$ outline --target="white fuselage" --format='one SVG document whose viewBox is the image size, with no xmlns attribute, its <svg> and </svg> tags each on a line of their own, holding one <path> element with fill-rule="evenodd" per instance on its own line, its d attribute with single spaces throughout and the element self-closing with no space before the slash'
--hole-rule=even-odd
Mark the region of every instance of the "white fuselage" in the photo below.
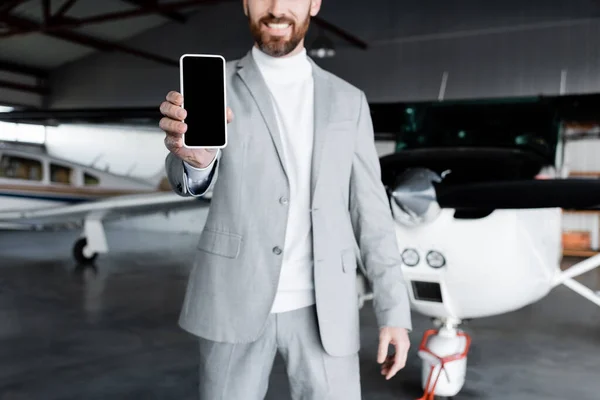
<svg viewBox="0 0 600 400">
<path fill-rule="evenodd" d="M 496 210 L 489 216 L 478 219 L 455 219 L 453 209 L 443 209 L 438 217 L 429 223 L 414 227 L 409 227 L 396 223 L 396 233 L 400 250 L 413 249 L 418 252 L 420 260 L 416 266 L 403 265 L 403 273 L 408 284 L 413 310 L 431 317 L 465 319 L 497 315 L 515 310 L 537 301 L 546 295 L 553 287 L 553 281 L 560 270 L 561 249 L 561 209 Z M 428 265 L 425 255 L 432 250 L 442 253 L 446 264 L 440 268 L 433 268 Z"/>
<path fill-rule="evenodd" d="M 117 175 L 86 166 L 55 158 L 43 152 L 1 148 L 0 153 L 0 211 L 31 211 L 31 210 L 95 200 L 114 196 L 158 191 L 156 185 L 138 179 Z"/>
</svg>

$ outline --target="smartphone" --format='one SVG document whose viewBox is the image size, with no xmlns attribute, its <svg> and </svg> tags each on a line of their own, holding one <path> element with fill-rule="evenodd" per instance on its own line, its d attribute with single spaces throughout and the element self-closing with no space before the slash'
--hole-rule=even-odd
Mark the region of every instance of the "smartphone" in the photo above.
<svg viewBox="0 0 600 400">
<path fill-rule="evenodd" d="M 185 54 L 180 57 L 180 92 L 183 96 L 183 107 L 186 111 L 187 115 L 184 121 L 187 125 L 187 129 L 183 137 L 183 145 L 187 148 L 226 148 L 227 141 L 226 64 L 224 57 L 219 55 L 197 54 Z"/>
</svg>

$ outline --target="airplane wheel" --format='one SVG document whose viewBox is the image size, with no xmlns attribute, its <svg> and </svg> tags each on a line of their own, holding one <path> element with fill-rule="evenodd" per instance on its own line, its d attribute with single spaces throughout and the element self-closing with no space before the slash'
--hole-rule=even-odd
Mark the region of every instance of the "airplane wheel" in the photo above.
<svg viewBox="0 0 600 400">
<path fill-rule="evenodd" d="M 98 253 L 94 253 L 91 257 L 87 257 L 84 253 L 84 249 L 87 244 L 87 240 L 85 237 L 78 239 L 75 243 L 73 247 L 73 255 L 76 261 L 80 264 L 84 264 L 92 262 L 98 257 Z"/>
<path fill-rule="evenodd" d="M 464 385 L 465 381 L 467 365 L 467 357 L 471 340 L 469 335 L 455 328 L 448 328 L 444 327 L 439 330 L 431 329 L 425 332 L 423 339 L 420 345 L 418 354 L 422 361 L 422 387 L 425 393 L 423 399 L 434 398 L 438 399 L 451 398 L 459 393 Z"/>
</svg>

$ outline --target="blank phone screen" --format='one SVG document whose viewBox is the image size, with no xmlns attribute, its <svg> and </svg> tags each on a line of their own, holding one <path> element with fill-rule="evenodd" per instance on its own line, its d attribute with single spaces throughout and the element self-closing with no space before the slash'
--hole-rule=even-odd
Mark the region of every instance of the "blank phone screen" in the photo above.
<svg viewBox="0 0 600 400">
<path fill-rule="evenodd" d="M 182 83 L 181 92 L 183 96 L 183 107 L 186 111 L 187 115 L 184 121 L 188 126 L 184 136 L 185 145 L 192 147 L 221 147 L 226 145 L 226 111 L 224 78 L 225 62 L 221 57 L 201 56 L 184 56 L 181 60 L 181 73 Z"/>
</svg>

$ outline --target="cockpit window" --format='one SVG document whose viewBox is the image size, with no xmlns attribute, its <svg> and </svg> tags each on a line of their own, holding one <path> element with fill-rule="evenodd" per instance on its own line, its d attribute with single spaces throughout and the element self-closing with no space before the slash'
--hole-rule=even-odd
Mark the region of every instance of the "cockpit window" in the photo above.
<svg viewBox="0 0 600 400">
<path fill-rule="evenodd" d="M 72 169 L 68 167 L 60 165 L 54 164 L 50 164 L 50 179 L 52 183 L 56 183 L 65 184 L 69 185 L 72 184 Z"/>
<path fill-rule="evenodd" d="M 425 103 L 405 108 L 400 116 L 400 131 L 397 136 L 397 151 L 424 148 L 480 147 L 521 149 L 536 152 L 552 158 L 559 135 L 559 125 L 553 111 L 542 103 L 531 101 L 516 102 L 490 101 L 462 101 L 455 102 Z"/>
<path fill-rule="evenodd" d="M 28 158 L 19 156 L 2 155 L 0 159 L 0 177 L 6 178 L 26 180 L 37 181 L 41 181 L 43 177 L 42 168 L 42 163 L 38 160 Z"/>
</svg>

